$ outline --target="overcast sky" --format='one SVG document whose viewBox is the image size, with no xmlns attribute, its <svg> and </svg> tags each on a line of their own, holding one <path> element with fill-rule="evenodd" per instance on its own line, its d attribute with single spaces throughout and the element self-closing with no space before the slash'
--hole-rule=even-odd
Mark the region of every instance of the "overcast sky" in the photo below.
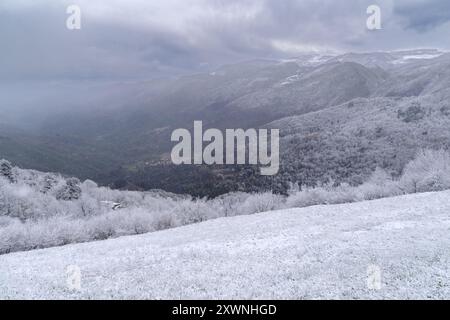
<svg viewBox="0 0 450 320">
<path fill-rule="evenodd" d="M 88 79 L 138 79 L 210 69 L 222 64 L 254 58 L 278 58 L 291 57 L 306 51 L 355 52 L 427 47 L 450 49 L 450 0 L 214 0 L 0 0 L 0 81 L 9 82 L 29 80 Z M 382 12 L 382 30 L 370 31 L 366 30 L 366 8 L 372 4 L 380 5 Z M 70 31 L 66 27 L 66 7 L 71 4 L 77 4 L 82 10 L 81 30 Z"/>
</svg>

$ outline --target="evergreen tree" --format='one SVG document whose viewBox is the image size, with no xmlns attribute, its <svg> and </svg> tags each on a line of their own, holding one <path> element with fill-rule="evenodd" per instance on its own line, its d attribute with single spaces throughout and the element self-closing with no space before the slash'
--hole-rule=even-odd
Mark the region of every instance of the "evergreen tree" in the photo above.
<svg viewBox="0 0 450 320">
<path fill-rule="evenodd" d="M 56 197 L 58 200 L 62 200 L 67 201 L 76 200 L 80 198 L 82 190 L 79 186 L 80 182 L 78 179 L 74 178 L 70 178 L 66 180 L 66 185 L 57 193 Z"/>
<path fill-rule="evenodd" d="M 45 194 L 49 192 L 58 182 L 56 178 L 52 175 L 51 174 L 47 174 L 44 178 L 44 182 L 41 189 L 41 192 Z"/>
<path fill-rule="evenodd" d="M 6 160 L 2 159 L 1 161 L 0 159 L 0 176 L 2 176 L 4 177 L 12 183 L 15 182 L 15 178 L 13 172 L 13 168 L 10 162 Z"/>
</svg>

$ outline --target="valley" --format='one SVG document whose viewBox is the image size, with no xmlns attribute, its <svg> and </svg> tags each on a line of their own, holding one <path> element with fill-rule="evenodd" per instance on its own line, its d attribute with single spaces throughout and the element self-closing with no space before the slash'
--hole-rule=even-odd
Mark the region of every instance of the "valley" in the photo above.
<svg viewBox="0 0 450 320">
<path fill-rule="evenodd" d="M 331 56 L 307 54 L 288 60 L 255 60 L 222 67 L 213 72 L 176 78 L 124 83 L 95 83 L 77 84 L 72 102 L 68 106 L 63 98 L 70 89 L 70 85 L 54 91 L 54 96 L 32 100 L 36 106 L 52 106 L 47 115 L 21 123 L 22 128 L 17 128 L 13 119 L 0 132 L 0 155 L 20 166 L 45 171 L 55 171 L 85 179 L 89 178 L 103 185 L 134 190 L 145 190 L 159 188 L 179 193 L 188 193 L 198 196 L 216 196 L 227 191 L 257 191 L 274 190 L 284 193 L 289 182 L 307 186 L 330 180 L 358 184 L 378 166 L 397 174 L 421 147 L 446 148 L 449 144 L 450 107 L 446 102 L 450 96 L 450 57 L 448 53 L 429 49 L 393 52 L 355 53 Z M 179 128 L 193 129 L 193 121 L 203 121 L 205 129 L 250 128 L 265 128 L 280 129 L 281 140 L 280 153 L 281 157 L 280 172 L 276 178 L 257 177 L 258 168 L 253 166 L 223 165 L 201 168 L 194 166 L 175 167 L 168 156 L 173 146 L 170 137 L 172 131 Z M 211 189 L 197 183 L 203 175 L 219 182 Z M 171 175 L 175 170 L 188 180 L 180 185 Z M 63 105 L 58 112 L 54 112 L 56 105 Z"/>
</svg>

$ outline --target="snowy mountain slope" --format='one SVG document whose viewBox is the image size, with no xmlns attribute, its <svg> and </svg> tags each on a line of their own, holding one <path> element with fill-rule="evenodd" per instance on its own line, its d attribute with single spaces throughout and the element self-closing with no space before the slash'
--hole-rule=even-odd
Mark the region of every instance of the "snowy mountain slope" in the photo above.
<svg viewBox="0 0 450 320">
<path fill-rule="evenodd" d="M 418 49 L 416 50 L 394 51 L 387 52 L 355 53 L 348 53 L 334 57 L 327 61 L 351 62 L 355 62 L 370 68 L 381 68 L 387 70 L 397 67 L 400 65 L 413 65 L 419 62 L 438 58 L 446 53 L 435 49 Z"/>
<path fill-rule="evenodd" d="M 427 59 L 410 59 L 415 63 L 404 64 L 400 64 L 396 69 L 391 72 L 390 76 L 378 89 L 373 96 L 398 97 L 424 96 L 432 94 L 437 96 L 441 95 L 448 96 L 449 92 L 450 76 L 449 68 L 450 64 L 450 54 L 446 53 L 437 58 Z"/>
<path fill-rule="evenodd" d="M 384 52 L 380 51 L 376 52 L 361 52 L 359 53 L 353 52 L 341 54 L 334 54 L 306 53 L 295 58 L 284 60 L 290 62 L 295 62 L 300 66 L 306 66 L 313 67 L 325 64 L 331 62 L 352 62 L 357 63 L 369 68 L 381 68 L 387 70 L 392 69 L 401 65 L 410 65 L 419 62 L 438 58 L 447 53 L 436 49 L 413 49 L 411 50 L 390 51 Z"/>
<path fill-rule="evenodd" d="M 36 96 L 43 88 L 30 88 L 31 95 L 16 100 L 11 96 L 6 101 L 6 111 L 20 109 L 23 116 L 5 120 L 11 129 L 0 128 L 0 156 L 20 166 L 45 171 L 54 171 L 116 187 L 135 190 L 164 189 L 171 192 L 192 194 L 198 196 L 214 196 L 235 190 L 254 191 L 255 184 L 248 188 L 249 176 L 234 168 L 205 169 L 200 172 L 197 167 L 185 168 L 170 166 L 170 153 L 173 146 L 169 135 L 177 128 L 191 129 L 195 120 L 202 120 L 205 128 L 261 128 L 273 123 L 282 124 L 285 117 L 291 117 L 290 122 L 321 113 L 329 115 L 328 108 L 341 107 L 342 115 L 351 117 L 354 109 L 343 107 L 355 99 L 367 98 L 366 105 L 370 106 L 373 100 L 387 99 L 386 109 L 392 104 L 391 110 L 380 110 L 381 116 L 371 111 L 368 116 L 357 113 L 368 127 L 387 115 L 397 117 L 396 112 L 405 113 L 396 106 L 410 99 L 417 99 L 418 104 L 429 96 L 438 101 L 444 121 L 449 119 L 449 107 L 446 102 L 450 96 L 450 53 L 429 49 L 388 52 L 352 53 L 337 55 L 311 53 L 287 60 L 253 60 L 225 66 L 199 74 L 167 79 L 117 83 L 87 83 L 83 85 L 67 85 L 51 86 L 53 94 L 45 98 Z M 389 130 L 395 143 L 388 142 L 390 150 L 387 154 L 383 145 L 377 150 L 378 142 L 369 146 L 375 156 L 367 155 L 365 143 L 370 143 L 375 139 L 342 134 L 337 144 L 332 132 L 338 124 L 329 127 L 329 122 L 314 121 L 314 134 L 319 131 L 326 142 L 321 144 L 311 141 L 315 135 L 292 141 L 289 150 L 293 147 L 303 152 L 289 153 L 283 147 L 280 154 L 297 159 L 312 159 L 308 163 L 297 165 L 297 161 L 282 161 L 281 168 L 284 172 L 283 182 L 302 182 L 312 186 L 328 167 L 339 168 L 345 167 L 350 157 L 364 160 L 349 162 L 359 164 L 344 172 L 338 172 L 331 177 L 340 181 L 361 182 L 377 165 L 397 172 L 417 151 L 418 145 L 433 148 L 443 140 L 449 140 L 432 125 L 418 130 L 406 128 L 425 123 L 419 119 L 400 126 L 405 129 L 425 138 L 410 139 L 412 143 L 400 145 L 408 151 L 398 161 L 394 156 L 396 141 L 403 140 L 404 130 Z M 22 97 L 23 93 L 12 85 L 10 90 L 3 90 L 0 94 Z M 299 180 L 296 172 L 306 167 L 315 169 L 312 174 L 306 173 Z M 272 189 L 263 181 L 255 191 L 266 191 Z M 205 188 L 204 180 L 213 181 L 217 187 Z M 416 116 L 422 117 L 422 110 L 414 107 L 408 111 L 419 112 Z M 385 139 L 390 138 L 381 131 L 373 133 Z M 214 182 L 223 177 L 228 181 L 218 184 Z M 325 144 L 332 145 L 331 152 L 326 151 Z M 340 164 L 326 160 L 327 156 L 333 158 Z M 367 166 L 366 159 L 377 159 Z M 347 125 L 345 117 L 338 115 L 342 122 Z M 285 136 L 284 126 L 280 126 L 281 134 Z M 259 179 L 253 173 L 251 179 Z"/>
<path fill-rule="evenodd" d="M 313 111 L 321 110 L 331 106 L 340 104 L 358 97 L 369 97 L 381 83 L 386 75 L 382 70 L 373 70 L 356 63 L 350 62 L 337 62 L 322 65 L 312 69 L 300 70 L 295 74 L 284 79 L 276 85 L 265 90 L 256 91 L 233 101 L 229 106 L 241 110 L 257 110 L 270 111 L 279 115 L 294 114 L 304 114 Z"/>
<path fill-rule="evenodd" d="M 281 172 L 306 184 L 310 184 L 330 178 L 338 182 L 361 183 L 377 166 L 387 169 L 395 175 L 400 174 L 405 164 L 410 161 L 420 148 L 448 148 L 450 144 L 450 118 L 448 98 L 438 95 L 426 95 L 426 96 L 403 98 L 380 98 L 356 99 L 348 103 L 304 115 L 283 118 L 268 125 L 273 128 L 281 128 Z"/>
<path fill-rule="evenodd" d="M 0 256 L 0 298 L 229 298 L 326 298 L 341 299 L 376 298 L 441 299 L 450 298 L 450 191 L 435 193 L 419 194 L 352 204 L 313 207 L 270 212 L 249 216 L 217 219 L 194 225 L 143 235 Z M 66 267 L 74 264 L 81 269 L 81 291 L 69 291 L 66 285 Z M 367 272 L 378 268 L 381 273 L 381 289 L 375 291 L 367 286 Z"/>
</svg>

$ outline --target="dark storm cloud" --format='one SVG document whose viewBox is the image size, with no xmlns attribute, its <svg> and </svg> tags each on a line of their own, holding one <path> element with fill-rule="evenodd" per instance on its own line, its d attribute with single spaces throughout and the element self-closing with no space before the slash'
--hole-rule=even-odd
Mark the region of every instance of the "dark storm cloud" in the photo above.
<svg viewBox="0 0 450 320">
<path fill-rule="evenodd" d="M 317 0 L 134 0 L 91 1 L 87 0 L 60 1 L 41 0 L 3 0 L 0 4 L 0 37 L 2 48 L 0 52 L 0 80 L 7 81 L 75 79 L 137 79 L 202 70 L 235 61 L 254 58 L 280 58 L 293 56 L 303 51 L 358 51 L 399 49 L 407 47 L 430 46 L 450 47 L 448 26 L 450 7 L 448 0 L 417 1 L 409 0 L 357 0 L 351 1 Z M 366 30 L 366 8 L 372 4 L 378 4 L 382 10 L 383 29 L 376 32 Z M 70 31 L 65 28 L 66 8 L 69 4 L 78 4 L 82 11 L 82 30 Z"/>
<path fill-rule="evenodd" d="M 440 26 L 446 23 L 450 22 L 450 1 L 446 0 L 430 0 L 414 1 L 408 0 L 410 1 L 402 1 L 394 6 L 394 13 L 403 19 L 404 24 L 408 28 L 414 29 L 420 32 L 425 32 Z"/>
<path fill-rule="evenodd" d="M 65 28 L 65 21 L 67 17 L 64 5 L 54 5 L 46 7 L 33 6 L 22 8 L 18 10 L 0 10 L 0 37 L 4 45 L 0 53 L 0 75 L 1 79 L 18 80 L 44 80 L 50 78 L 73 78 L 84 79 L 129 77 L 134 78 L 145 77 L 150 74 L 160 75 L 178 71 L 195 63 L 191 47 L 180 35 L 164 30 L 141 28 L 127 25 L 117 24 L 112 20 L 98 20 L 87 17 L 82 19 L 82 29 L 78 31 L 70 31 Z"/>
</svg>

